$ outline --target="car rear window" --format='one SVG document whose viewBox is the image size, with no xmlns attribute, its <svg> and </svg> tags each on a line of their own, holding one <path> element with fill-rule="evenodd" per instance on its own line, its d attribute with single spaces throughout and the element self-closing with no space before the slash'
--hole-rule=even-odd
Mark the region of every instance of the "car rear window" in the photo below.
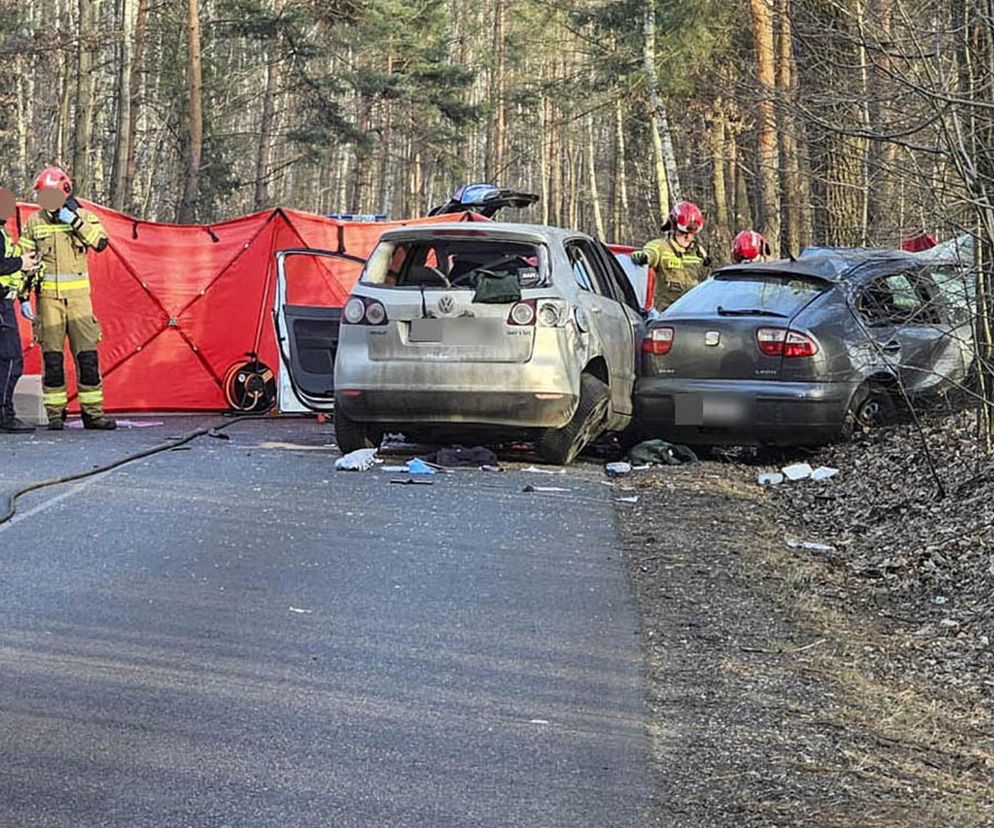
<svg viewBox="0 0 994 828">
<path fill-rule="evenodd" d="M 371 255 L 361 280 L 368 284 L 434 288 L 462 287 L 474 290 L 479 279 L 488 276 L 515 277 L 522 289 L 547 285 L 548 257 L 544 246 L 528 242 L 496 239 L 432 237 L 380 242 Z"/>
<path fill-rule="evenodd" d="M 718 273 L 682 296 L 667 309 L 667 313 L 676 312 L 687 315 L 716 314 L 719 307 L 726 312 L 757 310 L 791 317 L 805 305 L 829 287 L 829 283 L 819 280 L 772 273 L 746 273 L 724 274 Z"/>
</svg>

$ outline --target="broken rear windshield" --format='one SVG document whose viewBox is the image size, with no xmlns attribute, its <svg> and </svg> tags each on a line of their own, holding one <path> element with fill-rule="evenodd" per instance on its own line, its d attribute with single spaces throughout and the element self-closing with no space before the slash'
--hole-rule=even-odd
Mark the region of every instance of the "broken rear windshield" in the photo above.
<svg viewBox="0 0 994 828">
<path fill-rule="evenodd" d="M 482 278 L 514 276 L 522 289 L 547 285 L 548 259 L 544 246 L 528 242 L 471 237 L 449 238 L 433 237 L 381 242 L 370 257 L 362 277 L 363 283 L 407 287 L 475 289 Z"/>
<path fill-rule="evenodd" d="M 741 273 L 717 274 L 681 297 L 667 309 L 667 313 L 676 312 L 686 315 L 718 315 L 720 307 L 722 315 L 747 315 L 751 311 L 758 315 L 791 317 L 805 305 L 831 285 L 827 282 L 790 275 L 781 275 L 773 273 Z"/>
</svg>

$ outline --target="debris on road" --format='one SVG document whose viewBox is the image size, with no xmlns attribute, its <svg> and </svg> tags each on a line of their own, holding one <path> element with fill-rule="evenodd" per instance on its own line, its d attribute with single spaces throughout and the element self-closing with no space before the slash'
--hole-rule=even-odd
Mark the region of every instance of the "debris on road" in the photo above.
<svg viewBox="0 0 994 828">
<path fill-rule="evenodd" d="M 533 465 L 520 470 L 523 472 L 529 473 L 550 474 L 564 474 L 566 470 L 562 468 L 552 469 L 537 467 Z"/>
<path fill-rule="evenodd" d="M 569 492 L 568 488 L 549 486 L 535 486 L 528 484 L 522 490 L 523 493 L 529 493 L 536 492 L 540 493 L 563 492 Z"/>
<path fill-rule="evenodd" d="M 300 608 L 292 606 L 289 606 L 288 611 L 295 614 L 313 614 L 314 611 L 310 609 Z"/>
<path fill-rule="evenodd" d="M 628 451 L 628 458 L 632 464 L 679 465 L 695 463 L 699 460 L 695 452 L 687 446 L 668 442 L 660 439 L 651 439 L 639 443 Z"/>
<path fill-rule="evenodd" d="M 757 477 L 757 483 L 761 486 L 776 486 L 782 484 L 784 481 L 784 475 L 779 472 L 775 472 L 771 473 L 760 473 Z"/>
<path fill-rule="evenodd" d="M 616 502 L 623 503 L 635 504 L 639 501 L 639 497 L 637 496 L 630 496 L 620 497 L 616 499 Z"/>
<path fill-rule="evenodd" d="M 391 484 L 412 485 L 432 485 L 434 481 L 419 477 L 410 477 L 406 478 L 397 478 L 389 480 Z"/>
<path fill-rule="evenodd" d="M 408 461 L 407 466 L 408 473 L 414 475 L 431 475 L 436 474 L 436 470 L 420 458 L 416 457 Z"/>
<path fill-rule="evenodd" d="M 626 475 L 632 472 L 632 466 L 630 463 L 622 461 L 607 463 L 604 467 L 605 473 L 610 477 L 618 477 Z"/>
<path fill-rule="evenodd" d="M 787 539 L 787 547 L 794 549 L 801 549 L 810 551 L 825 552 L 836 552 L 836 547 L 818 542 L 804 541 L 793 539 Z"/>
<path fill-rule="evenodd" d="M 376 461 L 376 456 L 377 450 L 372 448 L 358 449 L 339 458 L 335 462 L 335 470 L 366 471 L 373 467 Z"/>
</svg>

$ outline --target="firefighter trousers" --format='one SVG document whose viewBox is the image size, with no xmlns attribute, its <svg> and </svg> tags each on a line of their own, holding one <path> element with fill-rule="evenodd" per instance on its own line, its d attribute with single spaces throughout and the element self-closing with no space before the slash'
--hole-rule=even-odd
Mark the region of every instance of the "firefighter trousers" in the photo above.
<svg viewBox="0 0 994 828">
<path fill-rule="evenodd" d="M 44 365 L 43 388 L 43 400 L 49 420 L 64 419 L 68 400 L 67 386 L 64 367 L 64 347 L 68 336 L 70 350 L 75 360 L 79 402 L 84 416 L 94 418 L 103 416 L 104 405 L 102 380 L 96 347 L 101 338 L 100 324 L 94 315 L 89 291 L 68 292 L 62 297 L 41 295 L 38 300 L 37 318 L 34 323 L 34 336 L 42 350 Z"/>
</svg>

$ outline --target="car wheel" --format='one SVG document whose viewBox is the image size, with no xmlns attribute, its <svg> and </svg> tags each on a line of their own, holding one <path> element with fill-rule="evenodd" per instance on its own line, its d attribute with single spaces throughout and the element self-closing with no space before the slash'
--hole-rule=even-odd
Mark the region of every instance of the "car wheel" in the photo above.
<svg viewBox="0 0 994 828">
<path fill-rule="evenodd" d="M 371 428 L 369 424 L 358 422 L 350 419 L 336 406 L 334 413 L 334 427 L 336 442 L 343 455 L 359 449 L 368 448 L 378 448 L 383 435 L 379 430 Z"/>
<path fill-rule="evenodd" d="M 581 378 L 580 399 L 576 410 L 570 421 L 562 428 L 546 430 L 538 444 L 539 453 L 546 462 L 555 465 L 569 465 L 583 449 L 602 432 L 607 415 L 610 402 L 609 389 L 606 384 L 592 375 L 584 374 Z"/>
<path fill-rule="evenodd" d="M 877 383 L 862 386 L 854 395 L 847 412 L 842 436 L 848 440 L 857 430 L 878 428 L 894 423 L 897 417 L 897 407 L 893 396 L 886 387 Z"/>
</svg>

